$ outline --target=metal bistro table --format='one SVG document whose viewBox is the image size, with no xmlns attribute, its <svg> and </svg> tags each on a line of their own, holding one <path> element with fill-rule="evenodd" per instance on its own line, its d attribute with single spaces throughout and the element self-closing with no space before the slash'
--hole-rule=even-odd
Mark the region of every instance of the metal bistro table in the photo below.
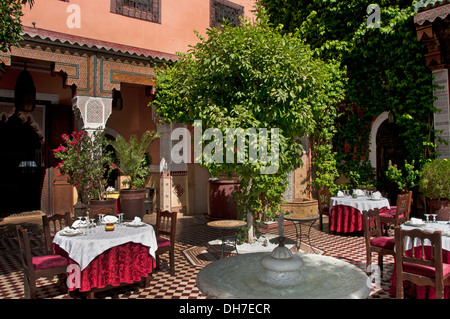
<svg viewBox="0 0 450 319">
<path fill-rule="evenodd" d="M 284 215 L 284 219 L 290 221 L 294 224 L 296 231 L 296 235 L 297 241 L 296 245 L 297 251 L 299 251 L 301 246 L 301 239 L 304 238 L 308 240 L 309 245 L 314 253 L 316 253 L 310 242 L 310 232 L 313 225 L 319 218 L 319 216 L 313 217 L 304 216 L 292 214 L 288 215 Z M 302 223 L 307 223 L 310 222 L 309 227 L 307 234 L 308 235 L 302 235 L 301 226 Z M 298 222 L 297 224 L 294 222 Z M 298 228 L 297 226 L 298 223 Z"/>
<path fill-rule="evenodd" d="M 221 258 L 223 257 L 225 240 L 224 230 L 238 229 L 247 226 L 247 222 L 240 220 L 215 220 L 217 221 L 212 221 L 207 223 L 207 226 L 214 228 L 219 230 L 222 242 L 221 253 Z M 238 254 L 236 242 L 237 240 L 236 235 L 235 233 L 234 240 L 234 247 L 236 251 Z"/>
</svg>

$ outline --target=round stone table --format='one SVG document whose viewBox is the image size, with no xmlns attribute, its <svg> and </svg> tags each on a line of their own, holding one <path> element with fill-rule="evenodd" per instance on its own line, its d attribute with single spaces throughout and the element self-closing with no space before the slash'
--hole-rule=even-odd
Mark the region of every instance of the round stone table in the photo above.
<svg viewBox="0 0 450 319">
<path fill-rule="evenodd" d="M 200 271 L 197 277 L 197 285 L 202 293 L 210 298 L 222 299 L 326 299 L 367 298 L 371 291 L 372 284 L 366 274 L 360 269 L 346 262 L 331 257 L 312 254 L 306 254 L 296 253 L 303 258 L 304 264 L 301 270 L 304 279 L 302 283 L 295 286 L 279 288 L 272 287 L 260 281 L 257 277 L 264 271 L 260 262 L 261 258 L 271 253 L 248 253 L 234 256 L 218 260 L 208 265 Z"/>
</svg>

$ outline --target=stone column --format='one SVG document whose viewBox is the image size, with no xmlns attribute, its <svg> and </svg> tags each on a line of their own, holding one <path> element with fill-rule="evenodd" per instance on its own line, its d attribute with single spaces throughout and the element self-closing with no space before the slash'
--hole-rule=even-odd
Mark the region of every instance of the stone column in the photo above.
<svg viewBox="0 0 450 319">
<path fill-rule="evenodd" d="M 72 100 L 73 109 L 75 114 L 79 120 L 78 129 L 85 129 L 90 135 L 99 128 L 104 129 L 107 121 L 112 112 L 112 98 L 99 97 L 95 97 L 76 95 Z"/>
<path fill-rule="evenodd" d="M 171 211 L 171 196 L 172 182 L 170 174 L 171 159 L 170 155 L 171 145 L 171 141 L 170 137 L 171 133 L 171 124 L 162 124 L 157 126 L 157 131 L 163 135 L 160 138 L 160 210 L 164 211 L 166 210 Z"/>
<path fill-rule="evenodd" d="M 174 163 L 172 160 L 171 153 L 173 145 L 177 143 L 177 141 L 172 141 L 171 136 L 174 129 L 186 126 L 178 123 L 171 123 L 167 124 L 157 124 L 157 131 L 163 135 L 160 138 L 160 210 L 181 211 L 188 208 L 188 196 L 187 167 L 188 167 L 187 163 Z"/>
<path fill-rule="evenodd" d="M 434 115 L 434 127 L 438 132 L 436 133 L 436 137 L 439 137 L 449 142 L 450 130 L 449 103 L 449 82 L 448 69 L 440 69 L 438 70 L 433 70 L 434 80 L 433 84 L 440 86 L 434 92 L 434 96 L 438 98 L 434 102 L 434 106 L 439 110 Z M 441 143 L 437 143 L 437 153 L 439 153 L 441 159 L 450 159 L 450 145 L 446 145 Z"/>
</svg>

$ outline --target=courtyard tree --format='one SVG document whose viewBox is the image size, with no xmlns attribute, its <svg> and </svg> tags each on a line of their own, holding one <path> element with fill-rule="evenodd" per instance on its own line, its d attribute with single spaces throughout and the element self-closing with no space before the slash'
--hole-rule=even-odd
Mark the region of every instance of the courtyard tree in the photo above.
<svg viewBox="0 0 450 319">
<path fill-rule="evenodd" d="M 208 168 L 213 177 L 224 174 L 237 176 L 241 184 L 235 195 L 239 218 L 247 221 L 250 228 L 248 240 L 252 241 L 254 237 L 254 219 L 266 215 L 276 216 L 286 188 L 287 174 L 303 164 L 301 158 L 303 148 L 300 137 L 311 135 L 320 123 L 316 123 L 314 113 L 325 112 L 328 106 L 342 99 L 342 76 L 339 66 L 333 63 L 326 63 L 315 57 L 307 44 L 295 33 L 281 33 L 281 26 L 273 26 L 261 8 L 254 23 L 243 19 L 240 26 L 235 27 L 225 24 L 220 28 L 208 29 L 205 37 L 198 35 L 200 41 L 187 52 L 179 55 L 179 59 L 174 65 L 159 71 L 157 75 L 156 98 L 152 103 L 164 121 L 194 125 L 196 121 L 201 124 L 204 142 L 199 156 L 195 160 Z M 235 133 L 240 130 L 243 134 L 230 137 L 230 129 Z M 254 150 L 258 150 L 256 158 L 252 155 Z M 239 137 L 244 138 L 244 143 L 239 143 Z"/>
<path fill-rule="evenodd" d="M 22 30 L 21 22 L 22 12 L 22 6 L 28 4 L 31 8 L 34 4 L 34 0 L 2 0 L 0 3 L 0 14 L 2 18 L 0 20 L 0 51 L 5 52 L 11 48 L 11 46 L 17 46 L 19 42 L 22 38 L 20 34 Z"/>
</svg>

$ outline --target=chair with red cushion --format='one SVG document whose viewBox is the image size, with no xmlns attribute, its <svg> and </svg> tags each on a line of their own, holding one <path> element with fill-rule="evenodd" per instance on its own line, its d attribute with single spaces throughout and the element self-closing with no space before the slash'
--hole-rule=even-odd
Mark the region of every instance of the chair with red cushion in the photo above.
<svg viewBox="0 0 450 319">
<path fill-rule="evenodd" d="M 366 267 L 370 266 L 372 262 L 372 253 L 378 253 L 378 264 L 381 271 L 383 268 L 383 256 L 388 255 L 395 256 L 394 245 L 395 247 L 395 238 L 393 237 L 382 236 L 381 221 L 380 223 L 379 210 L 374 208 L 373 210 L 363 211 L 363 220 L 364 234 L 366 246 L 366 250 L 367 260 Z M 369 269 L 366 270 L 370 273 Z"/>
<path fill-rule="evenodd" d="M 49 255 L 53 253 L 53 249 L 52 242 L 54 237 L 57 232 L 61 230 L 65 227 L 71 225 L 72 223 L 70 212 L 66 212 L 65 214 L 55 214 L 52 216 L 43 215 L 42 217 L 44 240 L 46 251 Z"/>
<path fill-rule="evenodd" d="M 402 193 L 397 196 L 396 206 L 392 207 L 391 209 L 380 214 L 380 219 L 381 223 L 386 225 L 386 235 L 391 225 L 397 226 L 409 220 L 410 208 L 410 197 L 411 197 L 409 193 Z"/>
<path fill-rule="evenodd" d="M 169 252 L 170 262 L 170 271 L 171 275 L 175 275 L 175 267 L 174 263 L 175 247 L 176 225 L 177 221 L 177 213 L 175 212 L 164 211 L 162 212 L 158 210 L 157 215 L 155 231 L 157 238 L 158 249 L 156 251 L 156 264 L 159 269 L 160 261 L 160 255 Z"/>
<path fill-rule="evenodd" d="M 319 216 L 319 225 L 320 229 L 323 229 L 323 215 L 325 215 L 329 216 L 330 204 L 330 194 L 329 190 L 325 189 L 321 189 L 323 190 L 318 190 L 318 196 Z"/>
<path fill-rule="evenodd" d="M 444 299 L 444 287 L 450 284 L 450 264 L 443 263 L 442 252 L 441 233 L 437 231 L 430 233 L 420 229 L 404 230 L 397 226 L 395 227 L 396 255 L 396 297 L 403 300 L 404 296 L 403 281 L 409 281 L 420 286 L 430 286 L 435 287 L 436 293 L 436 299 Z M 416 245 L 420 242 L 419 248 L 405 247 L 405 237 L 409 237 Z M 431 253 L 427 255 L 425 247 L 431 245 Z"/>
<path fill-rule="evenodd" d="M 24 290 L 25 298 L 29 299 L 31 298 L 36 299 L 36 280 L 41 277 L 51 278 L 55 276 L 59 277 L 60 290 L 67 290 L 67 289 L 64 283 L 64 278 L 67 274 L 67 269 L 68 263 L 67 259 L 59 255 L 48 255 L 32 257 L 30 246 L 30 243 L 27 230 L 20 226 L 16 226 L 20 251 L 20 255 L 22 260 L 24 280 Z"/>
</svg>

